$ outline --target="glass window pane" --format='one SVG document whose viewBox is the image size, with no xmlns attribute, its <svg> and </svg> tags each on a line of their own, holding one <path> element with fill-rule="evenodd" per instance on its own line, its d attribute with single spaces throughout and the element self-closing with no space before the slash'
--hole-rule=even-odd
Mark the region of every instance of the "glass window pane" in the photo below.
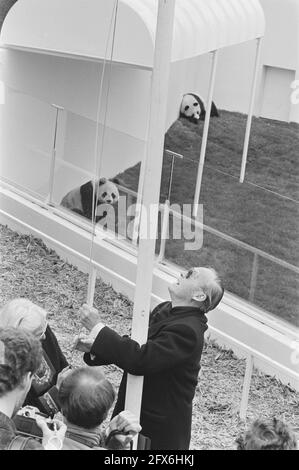
<svg viewBox="0 0 299 470">
<path fill-rule="evenodd" d="M 42 101 L 38 98 L 25 93 L 19 92 L 9 87 L 5 87 L 5 102 L 1 107 L 1 121 L 0 125 L 1 133 L 0 140 L 1 162 L 0 170 L 1 176 L 4 180 L 26 191 L 40 199 L 44 199 L 48 193 L 48 181 L 50 169 L 54 135 L 55 121 L 55 109 L 47 103 Z"/>
<path fill-rule="evenodd" d="M 203 245 L 201 249 L 193 251 L 186 250 L 184 241 L 170 239 L 166 242 L 165 259 L 187 268 L 193 265 L 200 264 L 214 266 L 222 277 L 227 290 L 281 318 L 294 323 L 298 322 L 298 249 L 298 191 L 296 158 L 295 154 L 299 144 L 298 125 L 254 119 L 253 133 L 245 183 L 239 184 L 239 177 L 242 149 L 242 140 L 236 141 L 236 136 L 244 135 L 246 117 L 235 113 L 221 112 L 220 120 L 212 120 L 199 202 L 203 205 L 203 220 L 205 227 L 203 234 Z M 166 137 L 166 147 L 175 152 L 184 154 L 184 160 L 175 159 L 171 193 L 171 204 L 188 204 L 192 206 L 193 202 L 200 149 L 200 139 L 203 123 L 196 126 L 186 123 L 181 118 L 172 126 Z M 170 164 L 169 156 L 165 155 L 164 160 L 161 189 L 161 202 L 165 202 L 168 191 Z M 286 132 L 286 143 L 281 143 L 281 132 Z M 287 154 L 277 158 L 283 146 Z"/>
</svg>

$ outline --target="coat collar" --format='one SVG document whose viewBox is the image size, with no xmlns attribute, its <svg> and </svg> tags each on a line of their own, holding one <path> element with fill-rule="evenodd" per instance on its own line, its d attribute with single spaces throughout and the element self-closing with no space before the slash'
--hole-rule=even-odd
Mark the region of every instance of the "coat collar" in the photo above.
<svg viewBox="0 0 299 470">
<path fill-rule="evenodd" d="M 101 432 L 99 427 L 92 430 L 90 430 L 74 425 L 70 423 L 67 423 L 67 431 L 66 436 L 69 438 L 89 447 L 96 447 L 101 446 L 103 440 Z"/>
<path fill-rule="evenodd" d="M 158 332 L 162 327 L 179 319 L 183 319 L 191 316 L 195 317 L 205 330 L 207 329 L 207 319 L 206 315 L 200 312 L 198 308 L 194 307 L 185 306 L 175 307 L 173 308 L 171 302 L 165 302 L 158 305 L 154 310 L 150 319 L 149 336 L 150 337 Z"/>
</svg>

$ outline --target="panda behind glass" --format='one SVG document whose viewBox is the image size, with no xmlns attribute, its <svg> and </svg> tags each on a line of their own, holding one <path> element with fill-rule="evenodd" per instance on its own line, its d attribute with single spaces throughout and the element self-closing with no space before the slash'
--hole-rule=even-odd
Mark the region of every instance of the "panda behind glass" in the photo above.
<svg viewBox="0 0 299 470">
<path fill-rule="evenodd" d="M 189 93 L 184 95 L 182 101 L 180 109 L 180 117 L 183 117 L 196 124 L 201 120 L 205 120 L 206 112 L 204 101 L 198 96 L 194 94 Z M 219 117 L 219 113 L 216 106 L 214 102 L 212 102 L 211 117 Z"/>
<path fill-rule="evenodd" d="M 92 201 L 93 195 L 95 192 L 95 198 L 94 211 L 96 212 L 98 206 L 102 204 L 110 204 L 112 205 L 117 203 L 119 198 L 119 192 L 117 186 L 120 183 L 118 179 L 114 178 L 110 180 L 106 178 L 102 178 L 95 183 L 99 186 L 94 193 L 93 189 L 94 181 L 89 181 L 79 187 L 72 190 L 64 196 L 61 202 L 61 205 L 72 211 L 89 219 L 92 220 L 92 210 L 93 206 Z M 104 212 L 102 216 L 97 216 L 95 220 L 97 222 L 106 216 Z"/>
</svg>

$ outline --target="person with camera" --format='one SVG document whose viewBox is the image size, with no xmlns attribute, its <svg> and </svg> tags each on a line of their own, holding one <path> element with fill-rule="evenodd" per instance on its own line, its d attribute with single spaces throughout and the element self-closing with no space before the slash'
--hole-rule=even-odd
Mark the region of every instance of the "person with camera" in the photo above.
<svg viewBox="0 0 299 470">
<path fill-rule="evenodd" d="M 66 426 L 63 422 L 56 420 L 52 423 L 53 429 L 50 429 L 47 421 L 40 417 L 37 417 L 36 421 L 42 432 L 42 443 L 33 438 L 18 435 L 16 427 L 13 418 L 22 406 L 29 390 L 31 386 L 33 377 L 40 366 L 42 359 L 42 348 L 39 340 L 34 337 L 31 333 L 17 328 L 9 328 L 5 329 L 0 329 L 0 450 L 61 450 L 66 430 Z"/>
<path fill-rule="evenodd" d="M 63 378 L 69 371 L 70 367 L 59 345 L 55 335 L 48 324 L 47 319 L 47 312 L 42 308 L 25 298 L 16 298 L 6 303 L 0 310 L 0 328 L 17 327 L 30 332 L 41 342 L 42 350 L 42 360 L 39 368 L 34 375 L 31 387 L 28 393 L 24 404 L 38 408 L 40 412 L 52 417 L 59 411 L 58 394 L 58 386 Z"/>
</svg>

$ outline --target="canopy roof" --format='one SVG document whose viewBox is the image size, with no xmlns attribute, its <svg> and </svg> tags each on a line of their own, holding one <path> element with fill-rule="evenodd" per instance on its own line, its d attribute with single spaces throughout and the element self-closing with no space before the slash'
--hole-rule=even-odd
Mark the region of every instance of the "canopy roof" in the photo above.
<svg viewBox="0 0 299 470">
<path fill-rule="evenodd" d="M 114 16 L 116 1 L 108 0 L 18 0 L 8 13 L 1 32 L 1 45 L 48 53 L 83 57 L 95 60 L 109 59 L 111 55 Z M 264 13 L 258 0 L 176 0 L 176 5 L 172 61 L 185 60 L 218 49 L 263 37 L 265 28 Z M 153 68 L 154 45 L 158 5 L 158 0 L 118 0 L 117 19 L 114 38 L 113 61 L 138 66 Z"/>
</svg>

